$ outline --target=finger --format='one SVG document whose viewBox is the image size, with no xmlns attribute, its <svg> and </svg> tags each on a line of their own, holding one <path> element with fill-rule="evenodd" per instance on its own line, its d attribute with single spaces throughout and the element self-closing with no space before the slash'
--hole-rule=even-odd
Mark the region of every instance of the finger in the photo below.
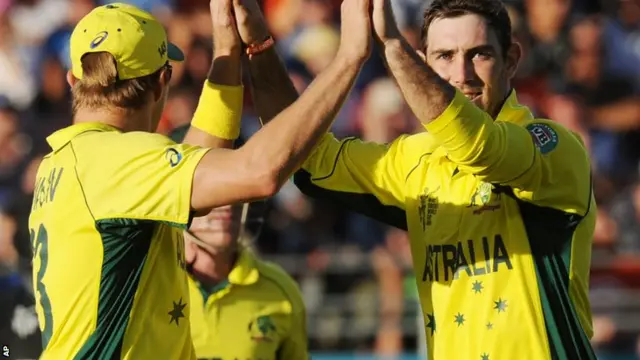
<svg viewBox="0 0 640 360">
<path fill-rule="evenodd" d="M 232 0 L 217 0 L 215 1 L 219 1 L 221 6 L 221 10 L 222 14 L 227 15 L 233 15 L 233 7 Z"/>
<path fill-rule="evenodd" d="M 361 6 L 361 10 L 366 13 L 370 13 L 369 12 L 371 5 L 371 0 L 360 0 L 360 4 L 359 5 Z"/>
<path fill-rule="evenodd" d="M 227 28 L 234 28 L 235 24 L 234 9 L 233 10 L 232 0 L 212 0 L 216 3 L 215 6 L 215 16 L 217 25 Z"/>
</svg>

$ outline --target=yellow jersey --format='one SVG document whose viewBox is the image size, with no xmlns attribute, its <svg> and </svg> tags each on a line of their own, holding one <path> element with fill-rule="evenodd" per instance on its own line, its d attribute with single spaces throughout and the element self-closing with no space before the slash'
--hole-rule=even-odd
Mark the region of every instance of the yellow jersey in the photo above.
<svg viewBox="0 0 640 360">
<path fill-rule="evenodd" d="M 425 322 L 429 359 L 509 360 L 596 359 L 590 344 L 592 329 L 588 288 L 591 248 L 595 222 L 596 205 L 593 197 L 589 156 L 580 138 L 556 122 L 534 117 L 527 107 L 518 104 L 515 92 L 511 92 L 495 121 L 458 92 L 444 113 L 426 126 L 427 132 L 401 137 L 386 145 L 363 142 L 352 138 L 339 141 L 328 133 L 295 176 L 296 185 L 307 195 L 328 199 L 387 223 L 408 230 L 418 289 Z"/>
<path fill-rule="evenodd" d="M 47 139 L 53 151 L 47 155 L 39 166 L 29 224 L 33 249 L 34 288 L 43 344 L 42 359 L 194 359 L 195 355 L 190 335 L 189 316 L 190 305 L 184 251 L 183 231 L 191 219 L 190 200 L 193 174 L 206 149 L 175 143 L 162 135 L 143 132 L 123 133 L 112 127 L 98 123 L 81 123 L 57 131 Z"/>
<path fill-rule="evenodd" d="M 248 250 L 242 250 L 238 259 L 227 280 L 212 288 L 207 287 L 190 277 L 189 284 L 192 307 L 191 312 L 191 330 L 197 358 L 203 360 L 303 360 L 308 358 L 305 306 L 297 284 L 285 271 L 278 266 L 258 259 Z"/>
</svg>

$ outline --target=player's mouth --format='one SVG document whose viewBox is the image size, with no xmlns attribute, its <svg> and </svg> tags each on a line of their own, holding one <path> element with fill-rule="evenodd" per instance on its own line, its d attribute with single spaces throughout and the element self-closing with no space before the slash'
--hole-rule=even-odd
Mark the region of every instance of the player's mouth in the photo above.
<svg viewBox="0 0 640 360">
<path fill-rule="evenodd" d="M 463 92 L 463 93 L 470 101 L 474 102 L 479 99 L 482 95 L 482 92 L 480 91 L 478 92 Z"/>
</svg>

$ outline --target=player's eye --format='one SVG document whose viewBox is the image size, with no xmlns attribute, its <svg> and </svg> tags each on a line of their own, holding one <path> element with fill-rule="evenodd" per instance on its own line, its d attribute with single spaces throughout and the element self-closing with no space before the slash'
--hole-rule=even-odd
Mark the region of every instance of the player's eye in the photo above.
<svg viewBox="0 0 640 360">
<path fill-rule="evenodd" d="M 451 61 L 453 58 L 453 54 L 448 52 L 443 52 L 445 53 L 439 53 L 436 57 L 436 59 L 440 60 Z"/>
<path fill-rule="evenodd" d="M 480 60 L 485 61 L 491 59 L 493 56 L 491 52 L 485 51 L 480 51 L 476 53 L 473 55 L 474 60 Z"/>
</svg>

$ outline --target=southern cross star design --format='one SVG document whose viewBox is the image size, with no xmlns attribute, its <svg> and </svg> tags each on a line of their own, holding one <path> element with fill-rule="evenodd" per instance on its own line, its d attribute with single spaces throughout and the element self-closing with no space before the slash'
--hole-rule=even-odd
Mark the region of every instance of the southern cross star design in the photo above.
<svg viewBox="0 0 640 360">
<path fill-rule="evenodd" d="M 460 313 L 459 312 L 456 316 L 455 314 L 455 318 L 454 323 L 455 321 L 458 325 L 458 327 L 464 324 L 465 318 L 464 320 L 464 315 Z"/>
<path fill-rule="evenodd" d="M 476 294 L 479 293 L 481 293 L 483 289 L 483 286 L 481 281 L 475 281 L 473 284 L 472 289 Z"/>
<path fill-rule="evenodd" d="M 488 330 L 492 330 L 493 329 L 493 325 L 490 321 L 486 326 Z"/>
<path fill-rule="evenodd" d="M 431 329 L 431 336 L 433 336 L 433 335 L 436 330 L 436 323 L 435 318 L 433 314 L 427 314 L 428 324 L 425 326 L 430 329 Z"/>
<path fill-rule="evenodd" d="M 186 303 L 182 304 L 182 299 L 181 297 L 179 301 L 177 304 L 174 300 L 173 303 L 173 309 L 167 313 L 171 316 L 170 323 L 170 324 L 175 321 L 176 325 L 179 326 L 179 319 L 185 317 L 183 310 L 186 306 L 187 305 Z"/>
<path fill-rule="evenodd" d="M 503 300 L 500 298 L 499 297 L 498 301 L 493 302 L 495 303 L 494 309 L 498 310 L 499 314 L 501 312 L 505 312 L 508 305 L 507 304 L 507 300 Z"/>
<path fill-rule="evenodd" d="M 489 355 L 487 353 L 483 353 L 481 356 L 481 360 L 490 360 Z"/>
</svg>

